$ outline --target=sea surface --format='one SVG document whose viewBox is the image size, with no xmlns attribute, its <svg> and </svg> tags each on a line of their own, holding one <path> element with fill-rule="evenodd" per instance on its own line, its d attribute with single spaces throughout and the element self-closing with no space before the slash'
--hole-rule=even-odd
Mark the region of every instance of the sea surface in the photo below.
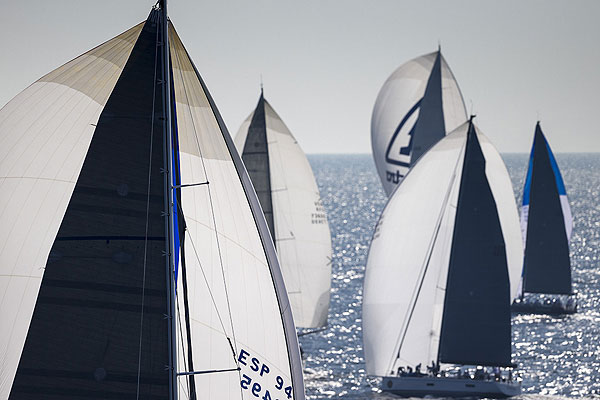
<svg viewBox="0 0 600 400">
<path fill-rule="evenodd" d="M 306 392 L 309 399 L 324 399 L 333 398 L 390 400 L 396 397 L 378 392 L 376 380 L 366 377 L 362 343 L 361 310 L 365 264 L 373 229 L 386 202 L 386 198 L 370 155 L 310 155 L 309 160 L 313 168 L 328 216 L 332 237 L 333 251 L 331 304 L 329 314 L 329 328 L 322 332 L 301 336 L 300 341 L 303 349 Z M 513 316 L 513 362 L 517 363 L 523 378 L 523 395 L 516 399 L 551 400 L 569 398 L 600 399 L 600 269 L 598 265 L 600 256 L 600 154 L 558 154 L 557 158 L 566 186 L 574 218 L 574 228 L 570 243 L 574 290 L 578 292 L 579 311 L 576 315 L 564 317 L 532 316 Z M 503 154 L 515 191 L 516 201 L 519 205 L 528 159 L 527 154 Z"/>
</svg>

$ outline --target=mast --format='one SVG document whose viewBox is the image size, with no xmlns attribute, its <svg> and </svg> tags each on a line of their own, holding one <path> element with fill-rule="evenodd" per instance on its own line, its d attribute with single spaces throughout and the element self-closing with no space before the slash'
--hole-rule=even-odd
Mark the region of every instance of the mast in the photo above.
<svg viewBox="0 0 600 400">
<path fill-rule="evenodd" d="M 175 277 L 174 218 L 173 179 L 172 174 L 173 158 L 171 114 L 171 93 L 170 60 L 168 26 L 167 0 L 159 0 L 161 11 L 161 24 L 162 34 L 160 40 L 162 63 L 162 90 L 164 109 L 163 129 L 164 135 L 164 165 L 163 169 L 165 194 L 165 225 L 167 236 L 166 248 L 167 300 L 168 319 L 169 363 L 167 367 L 169 371 L 169 399 L 177 400 L 176 340 L 175 295 Z"/>
</svg>

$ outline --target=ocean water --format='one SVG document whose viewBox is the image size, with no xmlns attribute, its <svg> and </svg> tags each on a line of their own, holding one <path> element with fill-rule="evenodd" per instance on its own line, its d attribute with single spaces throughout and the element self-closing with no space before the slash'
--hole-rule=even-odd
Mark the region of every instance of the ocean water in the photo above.
<svg viewBox="0 0 600 400">
<path fill-rule="evenodd" d="M 305 355 L 304 364 L 306 392 L 309 399 L 326 399 L 330 398 L 391 400 L 398 398 L 378 392 L 376 380 L 366 377 L 362 344 L 361 318 L 362 288 L 366 259 L 373 229 L 387 201 L 370 155 L 310 155 L 309 160 L 313 168 L 328 216 L 332 237 L 333 251 L 331 304 L 329 314 L 329 328 L 325 331 L 304 336 L 299 339 Z M 578 293 L 579 311 L 576 315 L 558 318 L 543 316 L 513 316 L 513 361 L 518 364 L 523 377 L 523 394 L 520 399 L 548 399 L 579 398 L 600 399 L 600 269 L 598 265 L 600 254 L 600 154 L 558 154 L 557 159 L 565 181 L 574 217 L 574 227 L 570 245 L 574 287 Z M 527 165 L 528 156 L 524 154 L 505 154 L 504 158 L 514 186 L 517 204 L 520 204 L 522 188 Z"/>
</svg>

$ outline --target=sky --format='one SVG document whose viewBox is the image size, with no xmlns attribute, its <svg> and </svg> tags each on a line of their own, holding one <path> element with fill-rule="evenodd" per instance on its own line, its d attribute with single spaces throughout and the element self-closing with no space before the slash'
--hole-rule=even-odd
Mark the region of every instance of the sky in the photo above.
<svg viewBox="0 0 600 400">
<path fill-rule="evenodd" d="M 235 135 L 242 122 L 257 104 L 262 76 L 266 97 L 290 129 L 306 153 L 371 153 L 370 120 L 375 99 L 383 83 L 396 68 L 408 60 L 436 50 L 438 43 L 460 86 L 468 111 L 477 115 L 476 123 L 501 152 L 529 152 L 536 122 L 539 118 L 554 152 L 600 152 L 600 125 L 597 120 L 600 110 L 600 0 L 439 0 L 217 0 L 169 0 L 169 15 L 214 98 L 231 134 Z M 3 10 L 0 16 L 0 107 L 46 73 L 145 19 L 155 1 L 139 0 L 17 0 L 0 0 Z"/>
</svg>

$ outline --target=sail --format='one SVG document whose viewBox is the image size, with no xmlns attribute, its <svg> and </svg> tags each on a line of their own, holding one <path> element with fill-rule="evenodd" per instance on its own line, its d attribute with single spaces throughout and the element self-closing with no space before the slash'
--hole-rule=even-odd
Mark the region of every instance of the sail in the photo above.
<svg viewBox="0 0 600 400">
<path fill-rule="evenodd" d="M 523 291 L 533 293 L 562 294 L 572 294 L 572 283 L 569 253 L 569 241 L 573 221 L 564 183 L 554 156 L 538 122 L 535 133 L 524 190 L 521 218 L 521 224 L 525 247 L 525 254 L 523 270 Z"/>
<path fill-rule="evenodd" d="M 303 400 L 304 393 L 295 328 L 277 260 L 252 186 L 215 106 L 172 26 L 168 48 L 171 64 L 163 61 L 164 13 L 157 6 L 146 21 L 77 58 L 38 80 L 0 110 L 0 138 L 1 234 L 7 246 L 0 249 L 0 386 L 1 399 L 98 398 L 168 398 L 175 389 L 181 398 L 218 397 L 235 399 L 253 397 L 250 391 Z M 170 209 L 165 177 L 171 159 L 177 192 L 174 209 Z M 172 271 L 177 274 L 176 314 L 170 319 L 170 307 Z M 174 153 L 169 155 L 165 132 L 170 109 Z M 170 240 L 177 254 L 177 272 L 169 269 Z M 175 385 L 170 365 L 176 357 L 178 374 L 193 372 L 198 375 L 179 375 Z M 245 380 L 253 382 L 244 390 Z"/>
<path fill-rule="evenodd" d="M 429 364 L 438 357 L 441 322 L 443 313 L 447 273 L 450 256 L 468 123 L 465 123 L 441 140 L 424 155 L 388 201 L 375 230 L 368 255 L 364 286 L 363 315 L 363 336 L 367 374 L 384 376 L 396 371 L 399 366 Z M 506 254 L 512 297 L 517 295 L 523 253 L 519 230 L 518 216 L 511 182 L 501 157 L 485 135 L 475 128 L 486 162 L 486 175 L 497 206 L 503 236 L 506 243 Z"/>
<path fill-rule="evenodd" d="M 406 149 L 410 156 L 410 165 L 414 165 L 420 157 L 436 143 L 444 137 L 446 132 L 444 118 L 442 96 L 441 52 L 438 52 L 435 59 L 425 90 L 423 97 L 420 102 L 419 114 L 412 133 L 409 144 Z"/>
<path fill-rule="evenodd" d="M 468 131 L 454 224 L 448 269 L 439 347 L 438 361 L 445 363 L 497 366 L 511 366 L 511 354 L 510 284 L 507 266 L 506 249 L 496 204 L 486 174 L 486 161 L 472 123 Z"/>
<path fill-rule="evenodd" d="M 327 218 L 310 164 L 291 132 L 261 93 L 261 97 L 255 110 L 242 125 L 236 136 L 236 145 L 240 152 L 259 196 L 264 209 L 272 205 L 274 224 L 274 228 L 271 232 L 275 242 L 295 320 L 297 327 L 316 328 L 325 326 L 327 322 L 331 282 L 331 267 L 330 262 L 332 254 L 330 233 Z M 248 159 L 255 163 L 258 156 L 254 146 L 250 145 L 258 134 L 255 129 L 257 119 L 261 115 L 264 120 L 264 131 L 259 134 L 264 135 L 269 146 L 267 154 L 260 156 L 269 163 L 268 168 L 254 168 L 245 161 Z M 268 187 L 271 191 L 269 197 L 260 197 L 259 187 Z M 265 177 L 264 171 L 269 171 L 269 175 Z"/>
<path fill-rule="evenodd" d="M 439 51 L 410 60 L 396 69 L 384 84 L 379 93 L 373 110 L 371 122 L 371 140 L 374 160 L 386 194 L 390 196 L 393 191 L 419 157 L 436 141 L 466 121 L 466 112 L 460 90 L 452 72 Z M 440 128 L 445 128 L 444 133 L 439 133 Z M 439 108 L 441 103 L 443 109 Z"/>
<path fill-rule="evenodd" d="M 264 98 L 262 93 L 247 130 L 247 136 L 243 147 L 239 151 L 247 170 L 251 177 L 255 190 L 257 194 L 272 237 L 274 237 L 274 220 L 272 198 L 271 180 L 267 134 Z"/>
</svg>

